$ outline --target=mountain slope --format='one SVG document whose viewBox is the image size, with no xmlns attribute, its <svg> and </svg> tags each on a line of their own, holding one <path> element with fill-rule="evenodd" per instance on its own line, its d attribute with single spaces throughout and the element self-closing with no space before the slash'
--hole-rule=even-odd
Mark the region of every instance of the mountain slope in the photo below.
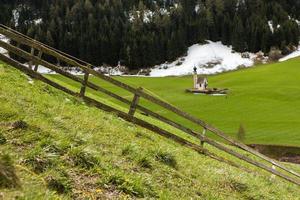
<svg viewBox="0 0 300 200">
<path fill-rule="evenodd" d="M 102 0 L 46 0 L 42 1 L 32 0 L 21 1 L 17 0 L 2 0 L 0 18 L 0 23 L 5 24 L 44 43 L 87 61 L 97 66 L 106 65 L 116 66 L 119 61 L 131 69 L 148 68 L 167 61 L 171 61 L 185 54 L 188 47 L 206 40 L 219 41 L 227 45 L 232 45 L 234 50 L 241 52 L 248 51 L 253 52 L 262 51 L 268 54 L 272 47 L 280 48 L 285 55 L 298 46 L 300 33 L 299 26 L 299 15 L 300 5 L 299 1 L 289 0 L 201 0 L 129 0 L 125 1 L 119 0 L 106 1 Z"/>
<path fill-rule="evenodd" d="M 294 199 L 300 198 L 300 192 L 298 187 L 274 177 L 270 179 L 270 175 L 252 168 L 257 174 L 250 174 L 216 161 L 187 149 L 143 129 L 123 121 L 115 116 L 87 106 L 79 100 L 64 94 L 38 81 L 33 80 L 4 64 L 0 65 L 0 133 L 3 142 L 0 146 L 1 160 L 4 154 L 9 154 L 14 163 L 21 187 L 16 189 L 6 189 L 0 188 L 0 198 L 11 199 L 19 195 L 20 199 L 42 199 L 46 197 L 53 200 L 59 197 L 65 199 L 83 199 L 83 197 L 105 199 L 145 198 L 178 199 Z M 20 120 L 24 122 L 20 125 L 10 124 Z"/>
</svg>

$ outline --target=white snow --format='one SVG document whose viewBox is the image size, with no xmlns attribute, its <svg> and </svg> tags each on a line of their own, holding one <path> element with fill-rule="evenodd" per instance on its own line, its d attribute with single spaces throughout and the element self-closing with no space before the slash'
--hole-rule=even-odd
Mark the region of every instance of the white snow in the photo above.
<svg viewBox="0 0 300 200">
<path fill-rule="evenodd" d="M 105 74 L 106 75 L 119 76 L 124 74 L 124 73 L 127 69 L 123 66 L 112 67 L 110 66 L 102 66 L 98 67 L 95 67 L 94 70 Z"/>
<path fill-rule="evenodd" d="M 134 11 L 130 13 L 129 14 L 129 20 L 130 22 L 134 22 L 136 19 L 136 17 L 140 19 L 142 17 L 143 17 L 142 20 L 145 23 L 150 23 L 152 21 L 154 14 L 151 10 L 146 10 L 143 12 L 143 16 L 141 16 L 141 12 L 139 11 Z"/>
<path fill-rule="evenodd" d="M 282 62 L 293 58 L 300 57 L 300 45 L 297 50 L 290 54 L 280 59 L 279 61 Z"/>
<path fill-rule="evenodd" d="M 19 24 L 20 11 L 18 9 L 14 9 L 12 12 L 14 24 L 15 24 L 15 26 L 16 28 Z"/>
<path fill-rule="evenodd" d="M 195 7 L 195 11 L 197 14 L 200 9 L 200 5 L 198 3 Z"/>
<path fill-rule="evenodd" d="M 0 35 L 0 40 L 6 43 L 10 42 L 9 41 L 9 39 L 3 35 L 1 33 Z M 7 54 L 8 53 L 7 50 L 0 47 L 0 53 L 3 54 Z"/>
<path fill-rule="evenodd" d="M 42 18 L 38 18 L 40 19 L 35 19 L 34 22 L 35 25 L 39 25 L 42 24 L 43 21 Z"/>
<path fill-rule="evenodd" d="M 280 28 L 282 26 L 279 24 L 277 24 L 276 28 L 274 28 L 274 24 L 273 21 L 268 21 L 268 24 L 271 32 L 274 33 L 274 30 L 276 30 Z"/>
<path fill-rule="evenodd" d="M 272 21 L 268 21 L 268 24 L 271 32 L 274 33 L 273 21 L 272 23 Z"/>
<path fill-rule="evenodd" d="M 220 42 L 216 42 L 208 41 L 208 43 L 203 45 L 197 44 L 191 46 L 188 50 L 187 56 L 180 58 L 172 63 L 168 64 L 164 64 L 154 67 L 151 71 L 150 76 L 154 77 L 175 76 L 179 76 L 191 74 L 193 73 L 193 68 L 196 67 L 199 74 L 213 74 L 220 73 L 226 71 L 234 70 L 240 67 L 251 67 L 254 63 L 252 59 L 255 57 L 254 54 L 249 54 L 251 58 L 242 58 L 242 53 L 233 52 L 232 48 L 224 45 Z"/>
<path fill-rule="evenodd" d="M 99 67 L 95 67 L 94 70 L 102 73 L 106 75 L 118 76 L 123 74 L 124 73 L 122 67 L 106 67 L 103 66 Z M 84 73 L 80 68 L 76 68 L 72 67 L 74 68 L 65 68 L 64 71 L 66 71 L 74 75 L 84 75 Z M 57 74 L 56 72 L 43 66 L 39 65 L 38 68 L 38 72 L 42 74 Z M 27 66 L 28 68 L 28 64 L 24 64 Z"/>
<path fill-rule="evenodd" d="M 38 68 L 38 72 L 44 74 L 55 74 L 57 73 L 43 66 L 39 65 Z"/>
</svg>

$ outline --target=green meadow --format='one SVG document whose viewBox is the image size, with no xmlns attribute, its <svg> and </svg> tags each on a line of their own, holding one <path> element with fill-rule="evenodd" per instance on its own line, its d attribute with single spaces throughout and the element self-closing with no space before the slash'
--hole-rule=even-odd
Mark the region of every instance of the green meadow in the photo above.
<svg viewBox="0 0 300 200">
<path fill-rule="evenodd" d="M 9 66 L 0 63 L 0 195 L 0 199 L 28 199 L 32 200 L 49 199 L 180 199 L 234 200 L 239 199 L 252 200 L 269 199 L 299 199 L 300 195 L 299 186 L 287 182 L 220 151 L 208 145 L 204 146 L 211 152 L 231 160 L 253 172 L 249 173 L 193 151 L 143 128 L 124 121 L 116 116 L 87 105 L 78 98 L 72 97 L 37 80 L 33 80 Z M 241 113 L 246 110 L 240 101 L 247 101 L 248 97 L 240 86 L 232 87 L 232 93 L 227 97 L 194 96 L 183 92 L 184 88 L 190 86 L 190 77 L 160 79 L 126 78 L 128 82 L 135 82 L 155 91 L 172 103 L 200 117 L 204 117 L 224 129 L 228 127 L 234 131 L 237 122 L 228 120 L 229 124 L 222 122 L 227 118 L 218 116 L 224 112 L 228 116 L 237 117 L 236 113 L 230 111 L 236 102 L 241 109 Z M 266 70 L 273 67 L 266 66 L 260 68 L 210 77 L 211 84 L 221 86 L 241 84 L 243 79 L 236 81 L 222 78 L 238 73 L 247 74 L 252 73 L 257 70 Z M 288 137 L 294 137 L 297 133 L 279 136 L 281 142 L 288 141 L 292 144 L 294 139 L 288 140 Z M 298 172 L 300 167 L 294 164 L 284 163 L 289 167 Z M 12 123 L 16 123 L 22 119 L 23 125 L 13 127 Z M 98 99 L 112 105 L 108 100 L 98 96 Z M 224 105 L 228 102 L 227 108 L 217 112 Z M 203 104 L 203 106 L 196 106 L 195 102 Z M 152 121 L 158 125 L 164 126 L 158 122 Z M 8 177 L 7 174 L 16 174 Z M 169 87 L 169 82 L 174 83 Z M 251 117 L 247 118 L 251 123 Z M 292 126 L 296 128 L 297 124 Z"/>
<path fill-rule="evenodd" d="M 249 144 L 270 144 L 290 146 L 300 146 L 300 58 L 296 58 L 285 62 L 263 65 L 251 68 L 210 76 L 208 77 L 209 83 L 209 87 L 228 88 L 230 93 L 226 96 L 214 96 L 186 93 L 185 89 L 192 87 L 192 76 L 155 78 L 145 77 L 114 77 L 135 87 L 144 87 L 145 91 L 163 100 L 164 100 L 222 130 L 227 134 L 236 137 L 238 131 L 241 125 L 245 131 L 245 142 Z M 163 115 L 169 117 L 190 127 L 201 132 L 201 128 L 165 110 L 146 101 L 141 101 L 142 104 Z M 121 89 L 102 81 L 94 77 L 89 78 L 95 83 L 120 95 L 130 100 L 133 98 L 131 94 Z M 77 91 L 80 85 L 73 82 L 59 75 L 48 75 L 53 79 Z M 98 92 L 88 90 L 88 94 L 99 98 L 100 100 L 104 98 L 117 103 L 117 101 Z"/>
</svg>

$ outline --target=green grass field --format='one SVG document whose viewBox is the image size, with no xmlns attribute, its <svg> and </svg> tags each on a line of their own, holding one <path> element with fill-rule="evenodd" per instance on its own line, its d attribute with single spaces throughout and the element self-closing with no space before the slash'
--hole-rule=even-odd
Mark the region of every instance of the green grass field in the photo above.
<svg viewBox="0 0 300 200">
<path fill-rule="evenodd" d="M 15 188 L 6 188 L 2 186 L 9 180 L 0 179 L 0 199 L 28 199 L 32 200 L 49 199 L 173 199 L 233 200 L 238 199 L 252 200 L 268 199 L 299 199 L 300 195 L 299 187 L 279 178 L 274 178 L 270 174 L 235 159 L 207 145 L 204 146 L 216 154 L 232 160 L 247 168 L 251 169 L 254 173 L 249 173 L 217 161 L 188 149 L 137 126 L 126 122 L 115 116 L 84 104 L 80 99 L 69 96 L 37 80 L 33 80 L 9 66 L 0 63 L 0 178 L 6 175 L 5 162 L 10 170 L 14 169 L 19 181 L 19 186 Z M 174 85 L 168 92 L 174 91 L 165 96 L 163 90 L 158 90 L 159 84 L 151 79 L 131 79 L 128 81 L 137 80 L 147 87 L 152 85 L 151 90 L 156 90 L 173 103 L 183 107 L 188 105 L 187 99 L 196 99 L 202 103 L 214 101 L 225 104 L 226 100 L 221 97 L 194 96 L 183 93 L 182 89 L 189 85 L 189 78 L 168 78 Z M 26 122 L 27 126 L 11 129 L 9 123 L 21 120 Z M 211 82 L 224 86 L 226 82 L 221 83 L 221 76 L 211 77 Z M 227 99 L 234 99 L 237 91 L 244 91 L 237 87 Z M 290 167 L 299 172 L 299 166 L 285 163 Z M 265 66 L 254 70 L 263 70 Z M 247 70 L 235 73 L 247 73 Z M 204 108 L 198 107 L 200 113 Z M 222 76 L 230 76 L 231 72 Z M 162 85 L 162 79 L 158 79 Z M 7 162 L 7 156 L 11 161 Z M 175 83 L 181 87 L 177 88 Z"/>
<path fill-rule="evenodd" d="M 290 146 L 300 146 L 300 57 L 286 62 L 264 65 L 248 69 L 225 73 L 219 75 L 209 76 L 209 87 L 229 88 L 230 92 L 228 96 L 213 96 L 197 95 L 185 93 L 185 89 L 192 87 L 192 80 L 191 76 L 181 77 L 152 78 L 130 77 L 115 77 L 118 79 L 136 87 L 144 87 L 162 99 L 201 119 L 202 119 L 224 131 L 228 134 L 235 137 L 241 124 L 246 131 L 246 143 L 283 145 Z M 200 131 L 200 128 L 158 107 L 144 101 L 141 104 L 149 106 L 153 110 Z M 124 91 L 97 79 L 92 76 L 91 80 L 100 85 L 128 99 L 132 99 L 132 95 Z M 79 85 L 72 82 L 58 75 L 51 75 L 52 78 L 74 89 L 78 90 Z M 93 91 L 89 91 L 90 94 L 107 98 L 113 100 Z"/>
</svg>

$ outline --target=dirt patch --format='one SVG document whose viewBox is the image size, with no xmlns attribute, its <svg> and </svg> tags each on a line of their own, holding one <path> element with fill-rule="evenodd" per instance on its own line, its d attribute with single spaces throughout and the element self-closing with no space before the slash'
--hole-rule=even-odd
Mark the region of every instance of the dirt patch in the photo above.
<svg viewBox="0 0 300 200">
<path fill-rule="evenodd" d="M 288 162 L 293 163 L 300 164 L 300 147 L 281 146 L 277 145 L 270 145 L 254 144 L 250 144 L 252 145 L 247 145 L 253 148 L 259 152 L 274 159 L 278 160 L 282 162 Z"/>
</svg>

